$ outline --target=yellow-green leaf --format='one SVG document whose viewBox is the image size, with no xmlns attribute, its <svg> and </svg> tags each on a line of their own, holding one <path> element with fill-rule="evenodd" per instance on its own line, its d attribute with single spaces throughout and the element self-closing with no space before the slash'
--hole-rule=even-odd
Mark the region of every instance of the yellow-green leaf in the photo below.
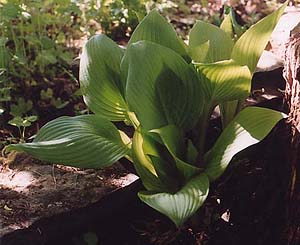
<svg viewBox="0 0 300 245">
<path fill-rule="evenodd" d="M 121 136 L 117 128 L 110 122 L 106 119 L 95 115 L 81 115 L 83 116 L 69 117 L 61 117 L 50 122 L 43 126 L 35 138 L 32 143 L 15 144 L 7 146 L 6 151 L 10 151 L 13 150 L 26 152 L 39 159 L 55 163 L 65 164 L 70 166 L 88 168 L 102 168 L 111 165 L 127 154 L 129 151 L 129 144 L 130 140 L 123 135 Z"/>
<path fill-rule="evenodd" d="M 167 216 L 175 223 L 178 228 L 180 226 L 199 209 L 206 199 L 209 191 L 209 182 L 208 178 L 204 173 L 193 178 L 189 181 L 177 192 L 173 194 L 167 193 L 156 193 L 144 191 L 138 193 L 139 198 L 148 205 Z"/>
<path fill-rule="evenodd" d="M 280 8 L 250 27 L 238 40 L 234 45 L 231 57 L 233 59 L 241 65 L 247 65 L 252 73 L 254 72 L 257 65 L 259 59 L 269 40 L 272 33 L 276 25 L 284 11 L 284 10 L 288 3 L 287 0 Z"/>
<path fill-rule="evenodd" d="M 204 91 L 205 91 L 206 101 L 211 101 L 210 105 L 211 104 L 215 105 L 222 102 L 227 101 L 245 98 L 250 92 L 251 84 L 251 74 L 247 66 L 241 66 L 232 60 L 227 60 L 219 62 L 207 64 L 196 64 L 200 78 L 200 83 Z"/>
<path fill-rule="evenodd" d="M 230 36 L 220 28 L 212 24 L 201 21 L 197 21 L 197 23 L 193 27 L 189 35 L 189 53 L 194 61 L 204 63 L 210 63 L 229 59 L 231 54 L 232 49 L 234 44 Z M 206 53 L 205 57 L 202 53 Z M 207 52 L 207 45 L 209 46 Z"/>
<path fill-rule="evenodd" d="M 120 73 L 120 64 L 124 51 L 110 39 L 104 35 L 95 35 L 84 46 L 80 61 L 80 84 L 83 95 L 84 101 L 93 112 L 112 121 L 122 121 L 126 119 L 127 115 L 127 106 L 121 92 L 124 90 L 121 82 Z"/>
<path fill-rule="evenodd" d="M 178 188 L 175 180 L 174 182 L 172 176 L 173 173 L 172 168 L 168 166 L 168 162 L 163 162 L 163 159 L 158 159 L 162 157 L 159 156 L 156 148 L 149 141 L 150 139 L 141 133 L 140 129 L 136 130 L 133 138 L 132 149 L 134 164 L 134 166 L 144 185 L 147 190 L 152 191 L 170 191 Z"/>
<path fill-rule="evenodd" d="M 211 181 L 217 179 L 225 170 L 234 155 L 246 148 L 261 141 L 261 140 L 265 138 L 278 121 L 286 117 L 286 115 L 280 112 L 264 108 L 256 107 L 247 107 L 241 111 L 225 129 L 211 150 L 206 154 L 205 159 L 207 166 L 205 172 Z"/>
</svg>

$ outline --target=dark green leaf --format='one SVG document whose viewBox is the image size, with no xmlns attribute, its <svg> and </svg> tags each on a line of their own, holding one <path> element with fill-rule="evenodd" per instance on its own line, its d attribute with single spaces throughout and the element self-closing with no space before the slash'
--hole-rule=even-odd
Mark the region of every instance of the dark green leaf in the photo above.
<svg viewBox="0 0 300 245">
<path fill-rule="evenodd" d="M 193 60 L 197 62 L 206 63 L 210 63 L 228 59 L 230 58 L 231 52 L 234 44 L 232 40 L 223 30 L 212 24 L 201 21 L 197 21 L 197 23 L 193 27 L 190 33 L 189 38 L 189 52 Z M 209 46 L 207 52 L 207 45 Z M 207 54 L 205 56 L 201 53 Z"/>
<path fill-rule="evenodd" d="M 192 177 L 201 172 L 201 169 L 198 168 L 192 165 L 185 161 L 183 160 L 186 158 L 187 152 L 187 147 L 185 144 L 183 136 L 179 129 L 174 125 L 168 125 L 164 127 L 163 128 L 151 130 L 150 132 L 158 134 L 160 136 L 163 143 L 167 148 L 170 153 L 173 157 L 175 161 L 178 171 L 182 174 L 186 181 L 190 179 Z"/>
<path fill-rule="evenodd" d="M 178 38 L 176 33 L 171 24 L 168 23 L 156 10 L 152 10 L 141 22 L 137 27 L 132 35 L 130 39 L 129 44 L 139 41 L 144 40 L 150 41 L 172 49 L 176 52 L 182 56 L 187 58 L 187 53 L 185 49 L 184 43 Z"/>
<path fill-rule="evenodd" d="M 197 121 L 202 110 L 203 102 L 203 97 L 195 70 L 188 64 L 175 52 L 169 49 L 157 44 L 145 41 L 142 41 L 131 45 L 127 50 L 122 65 L 122 69 L 127 79 L 126 90 L 126 99 L 128 102 L 131 110 L 135 112 L 144 130 L 150 130 L 155 128 L 159 128 L 168 124 L 174 124 L 182 129 L 189 129 L 193 127 Z"/>
<path fill-rule="evenodd" d="M 133 138 L 132 149 L 134 164 L 135 168 L 143 183 L 147 190 L 152 191 L 164 191 L 169 192 L 177 188 L 176 181 L 173 180 L 172 175 L 174 173 L 172 168 L 162 157 L 159 153 L 157 148 L 154 144 L 155 142 L 145 135 L 140 132 L 140 129 L 136 130 Z"/>
</svg>

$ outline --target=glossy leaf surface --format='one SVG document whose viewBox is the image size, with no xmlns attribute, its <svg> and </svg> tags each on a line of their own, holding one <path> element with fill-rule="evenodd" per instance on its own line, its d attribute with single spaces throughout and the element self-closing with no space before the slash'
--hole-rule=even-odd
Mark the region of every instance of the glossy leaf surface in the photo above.
<svg viewBox="0 0 300 245">
<path fill-rule="evenodd" d="M 153 193 L 145 191 L 139 192 L 139 198 L 144 202 L 153 208 L 167 216 L 179 227 L 180 226 L 199 209 L 206 199 L 209 191 L 209 182 L 208 177 L 204 174 L 202 174 L 193 178 L 184 185 L 178 192 L 173 194 L 167 193 Z"/>
<path fill-rule="evenodd" d="M 193 27 L 190 33 L 189 38 L 189 52 L 192 58 L 196 62 L 207 63 L 211 63 L 223 60 L 226 60 L 230 58 L 231 52 L 234 44 L 231 38 L 228 34 L 218 27 L 209 23 L 201 21 L 197 21 Z M 208 51 L 206 51 L 205 43 L 208 43 Z M 202 53 L 206 53 L 205 57 L 200 54 Z"/>
<path fill-rule="evenodd" d="M 264 108 L 256 107 L 248 107 L 241 111 L 225 129 L 222 133 L 213 147 L 205 156 L 207 165 L 205 172 L 211 181 L 217 179 L 225 170 L 234 155 L 248 147 L 257 143 L 264 139 L 269 133 L 278 121 L 286 117 L 286 115 L 280 112 Z"/>
<path fill-rule="evenodd" d="M 193 127 L 198 119 L 203 107 L 203 96 L 195 69 L 185 62 L 184 59 L 172 50 L 157 44 L 145 41 L 141 41 L 130 46 L 126 52 L 122 67 L 127 75 L 126 84 L 126 99 L 130 108 L 136 115 L 144 130 L 149 130 L 162 127 L 168 124 L 174 124 L 181 129 L 187 130 Z"/>
<path fill-rule="evenodd" d="M 223 61 L 209 64 L 196 64 L 200 78 L 200 82 L 203 89 L 205 91 L 206 101 L 211 101 L 215 105 L 222 102 L 227 101 L 245 98 L 250 92 L 251 84 L 251 74 L 249 70 L 246 66 L 241 66 L 232 60 Z"/>
<path fill-rule="evenodd" d="M 123 97 L 122 97 L 121 92 L 123 89 L 120 76 L 120 64 L 124 51 L 110 39 L 104 35 L 96 35 L 89 40 L 84 47 L 80 62 L 80 84 L 84 99 L 85 102 L 94 113 L 113 121 L 122 121 L 126 119 L 127 115 L 127 107 Z"/>
<path fill-rule="evenodd" d="M 84 116 L 68 117 L 62 117 L 54 120 L 43 126 L 32 143 L 17 144 L 8 146 L 7 151 L 13 150 L 26 152 L 39 159 L 55 163 L 62 163 L 71 166 L 89 168 L 102 168 L 111 165 L 124 156 L 129 152 L 130 139 L 123 134 L 122 137 L 116 127 L 110 122 L 105 119 L 95 115 L 82 115 Z"/>
<path fill-rule="evenodd" d="M 153 42 L 169 48 L 173 50 L 183 57 L 187 58 L 187 53 L 185 49 L 185 45 L 181 39 L 177 35 L 172 25 L 163 17 L 156 10 L 152 10 L 140 23 L 136 28 L 132 35 L 128 44 L 129 45 L 136 42 L 144 40 Z"/>
<path fill-rule="evenodd" d="M 281 7 L 269 15 L 250 27 L 237 41 L 233 49 L 231 57 L 233 59 L 241 65 L 247 65 L 252 73 L 254 72 L 259 59 L 268 42 L 273 31 L 282 14 L 283 14 L 284 10 L 288 3 L 287 0 Z"/>
</svg>

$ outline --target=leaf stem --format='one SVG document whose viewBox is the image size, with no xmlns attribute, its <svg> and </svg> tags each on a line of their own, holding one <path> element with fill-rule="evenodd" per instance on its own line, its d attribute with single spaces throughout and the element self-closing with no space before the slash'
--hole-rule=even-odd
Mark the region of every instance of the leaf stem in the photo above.
<svg viewBox="0 0 300 245">
<path fill-rule="evenodd" d="M 197 147 L 198 153 L 196 160 L 197 164 L 199 167 L 203 167 L 204 161 L 203 156 L 204 158 L 204 150 L 206 138 L 206 132 L 210 118 L 213 106 L 209 107 L 206 107 L 208 108 L 204 109 L 203 115 L 198 124 L 198 126 L 197 128 L 199 129 L 198 134 L 198 139 L 196 147 Z"/>
<path fill-rule="evenodd" d="M 132 163 L 133 163 L 133 161 L 132 157 L 128 154 L 123 157 L 125 158 Z"/>
<path fill-rule="evenodd" d="M 237 106 L 236 109 L 235 116 L 240 112 L 243 107 L 243 104 L 244 100 L 238 100 Z"/>
<path fill-rule="evenodd" d="M 140 124 L 140 123 L 137 118 L 134 112 L 129 112 L 128 110 L 128 117 L 130 121 L 136 130 L 139 126 Z"/>
</svg>

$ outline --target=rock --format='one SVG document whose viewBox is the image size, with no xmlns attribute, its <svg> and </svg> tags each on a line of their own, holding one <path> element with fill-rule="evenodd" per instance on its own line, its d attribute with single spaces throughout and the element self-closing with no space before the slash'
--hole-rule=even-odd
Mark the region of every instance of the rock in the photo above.
<svg viewBox="0 0 300 245">
<path fill-rule="evenodd" d="M 271 36 L 270 40 L 258 63 L 256 70 L 258 72 L 266 71 L 270 71 L 278 68 L 283 66 L 284 62 L 285 48 L 286 43 L 288 42 L 291 30 L 300 22 L 300 8 L 292 6 L 287 7 L 285 12 L 279 21 Z"/>
<path fill-rule="evenodd" d="M 281 17 L 276 27 L 271 36 L 270 43 L 271 49 L 270 51 L 281 60 L 284 60 L 285 54 L 285 46 L 290 36 L 290 32 L 300 21 L 300 8 L 292 7 L 287 7 L 285 14 Z"/>
<path fill-rule="evenodd" d="M 278 68 L 283 67 L 283 60 L 277 57 L 274 53 L 270 51 L 264 50 L 258 62 L 255 72 L 264 72 L 274 70 Z"/>
</svg>

